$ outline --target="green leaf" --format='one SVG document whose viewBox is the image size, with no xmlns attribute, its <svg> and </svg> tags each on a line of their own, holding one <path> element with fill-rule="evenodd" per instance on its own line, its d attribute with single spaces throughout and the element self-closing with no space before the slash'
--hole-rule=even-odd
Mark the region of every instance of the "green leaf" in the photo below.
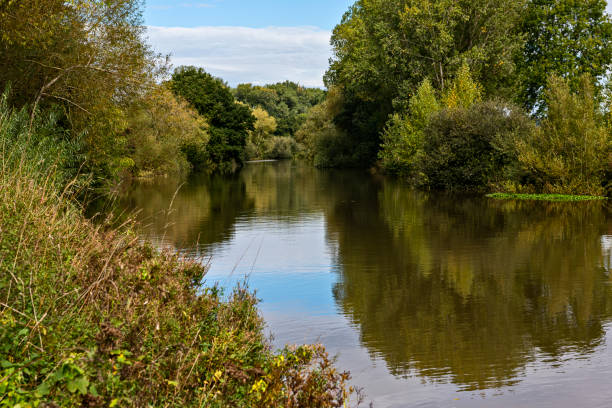
<svg viewBox="0 0 612 408">
<path fill-rule="evenodd" d="M 47 395 L 50 391 L 50 385 L 48 382 L 44 382 L 38 386 L 35 392 L 36 396 L 39 397 L 43 397 Z"/>
<path fill-rule="evenodd" d="M 67 382 L 67 388 L 69 392 L 74 393 L 77 391 L 82 395 L 84 395 L 87 393 L 87 389 L 89 385 L 89 380 L 85 377 L 81 377 L 77 378 Z"/>
</svg>

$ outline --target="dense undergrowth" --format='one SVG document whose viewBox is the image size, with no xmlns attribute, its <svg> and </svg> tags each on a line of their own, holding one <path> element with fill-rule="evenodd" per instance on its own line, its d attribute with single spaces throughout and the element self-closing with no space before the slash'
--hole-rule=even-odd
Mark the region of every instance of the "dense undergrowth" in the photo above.
<svg viewBox="0 0 612 408">
<path fill-rule="evenodd" d="M 0 110 L 0 407 L 102 407 L 125 406 L 278 407 L 335 407 L 348 405 L 348 374 L 336 371 L 322 346 L 288 347 L 278 352 L 273 351 L 263 335 L 263 322 L 256 308 L 256 297 L 243 287 L 237 287 L 227 297 L 216 287 L 202 289 L 199 285 L 207 270 L 200 263 L 185 261 L 170 253 L 160 253 L 138 239 L 128 224 L 116 230 L 94 225 L 83 217 L 80 207 L 69 198 L 79 189 L 80 179 L 70 170 L 71 145 L 55 132 L 52 118 L 40 118 L 30 125 L 28 111 L 10 112 L 5 103 Z"/>
</svg>

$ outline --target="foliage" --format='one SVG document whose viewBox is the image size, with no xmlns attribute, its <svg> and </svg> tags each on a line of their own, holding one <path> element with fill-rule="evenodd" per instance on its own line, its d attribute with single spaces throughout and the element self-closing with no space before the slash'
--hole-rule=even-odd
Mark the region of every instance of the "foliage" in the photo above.
<svg viewBox="0 0 612 408">
<path fill-rule="evenodd" d="M 206 130 L 208 124 L 184 100 L 176 96 L 165 86 L 154 86 L 151 90 L 131 106 L 128 112 L 128 123 L 126 131 L 127 146 L 134 163 L 133 173 L 137 175 L 174 174 L 183 174 L 189 171 L 191 164 L 195 167 L 201 167 L 204 161 L 205 153 L 208 137 Z M 184 152 L 191 152 L 187 156 Z"/>
<path fill-rule="evenodd" d="M 0 112 L 0 145 L 4 148 L 0 174 L 0 271 L 0 316 L 0 406 L 21 407 L 63 406 L 112 407 L 116 406 L 237 407 L 342 407 L 349 401 L 348 374 L 336 371 L 322 346 L 300 346 L 273 352 L 263 336 L 263 321 L 255 309 L 256 299 L 243 288 L 237 288 L 226 299 L 217 287 L 202 289 L 199 285 L 207 270 L 197 262 L 186 262 L 169 253 L 157 253 L 149 244 L 142 244 L 129 223 L 126 231 L 96 227 L 82 217 L 79 208 L 65 196 L 66 189 L 58 189 L 46 146 L 45 127 L 36 120 L 30 133 L 27 112 L 10 113 L 4 107 Z M 56 152 L 71 145 L 58 143 Z M 70 155 L 68 150 L 59 157 Z"/>
<path fill-rule="evenodd" d="M 392 116 L 382 134 L 382 142 L 379 157 L 383 169 L 388 172 L 418 179 L 419 175 L 415 174 L 422 160 L 425 136 L 425 131 L 430 122 L 431 116 L 444 108 L 449 109 L 468 108 L 481 100 L 481 92 L 480 85 L 472 79 L 469 68 L 465 63 L 460 69 L 457 76 L 448 87 L 440 102 L 437 100 L 435 92 L 429 80 L 425 79 L 419 87 L 416 93 L 409 101 L 409 113 L 403 117 L 397 114 Z"/>
<path fill-rule="evenodd" d="M 391 114 L 395 112 L 401 115 L 416 88 L 426 78 L 430 78 L 435 89 L 444 93 L 463 63 L 467 62 L 486 93 L 495 96 L 514 96 L 514 57 L 522 47 L 522 36 L 515 28 L 524 4 L 523 0 L 502 1 L 498 0 L 459 1 L 453 0 L 389 0 L 371 1 L 359 0 L 351 7 L 333 33 L 332 42 L 334 57 L 325 78 L 326 85 L 339 87 L 344 95 L 344 105 L 334 121 L 351 137 L 356 148 L 368 152 L 359 158 L 367 165 L 375 157 L 380 143 L 379 136 Z"/>
<path fill-rule="evenodd" d="M 456 77 L 450 86 L 446 89 L 445 94 L 442 99 L 442 105 L 449 109 L 458 108 L 469 108 L 474 104 L 482 101 L 482 92 L 481 85 L 473 79 L 468 65 L 465 62 L 458 71 Z"/>
<path fill-rule="evenodd" d="M 86 167 L 101 177 L 112 177 L 123 169 L 125 144 L 124 132 L 126 124 L 124 108 L 139 94 L 144 84 L 151 83 L 160 67 L 157 59 L 143 39 L 144 29 L 141 19 L 139 0 L 113 0 L 92 2 L 87 0 L 32 0 L 16 1 L 2 0 L 0 4 L 0 51 L 0 88 L 10 83 L 12 88 L 10 106 L 30 105 L 32 112 L 59 104 L 64 114 L 63 123 L 74 139 L 79 138 L 81 146 L 87 157 Z"/>
<path fill-rule="evenodd" d="M 254 130 L 255 120 L 248 107 L 237 103 L 226 84 L 220 78 L 215 78 L 200 68 L 184 66 L 176 69 L 169 85 L 173 92 L 187 100 L 196 111 L 206 119 L 210 126 L 210 138 L 207 146 L 207 150 L 211 165 L 223 171 L 233 170 L 242 164 L 248 132 Z"/>
<path fill-rule="evenodd" d="M 544 201 L 549 201 L 554 202 L 559 201 L 563 202 L 580 201 L 605 200 L 605 197 L 597 196 L 566 195 L 558 194 L 521 194 L 499 193 L 495 193 L 491 194 L 488 194 L 487 197 L 502 200 L 521 200 Z"/>
<path fill-rule="evenodd" d="M 579 80 L 579 90 L 575 93 L 571 92 L 569 80 L 553 75 L 549 80 L 545 96 L 545 101 L 548 108 L 546 117 L 538 128 L 531 132 L 527 138 L 517 140 L 516 145 L 518 159 L 523 170 L 527 173 L 526 178 L 528 183 L 536 186 L 538 190 L 547 193 L 601 195 L 604 191 L 604 176 L 609 167 L 610 152 L 612 136 L 603 124 L 595 96 L 595 90 L 590 76 L 584 74 Z"/>
<path fill-rule="evenodd" d="M 292 137 L 286 136 L 274 136 L 266 142 L 264 158 L 267 159 L 291 159 L 294 155 L 297 150 L 297 145 L 296 141 Z"/>
<path fill-rule="evenodd" d="M 333 87 L 329 92 L 326 100 L 309 111 L 306 121 L 298 131 L 295 138 L 302 146 L 303 150 L 299 156 L 319 167 L 345 167 L 355 164 L 355 155 L 360 154 L 352 144 L 350 139 L 334 122 L 334 117 L 343 100 L 343 94 Z"/>
<path fill-rule="evenodd" d="M 612 59 L 612 19 L 606 12 L 606 0 L 529 0 L 520 28 L 526 35 L 526 42 L 523 53 L 517 59 L 522 87 L 521 100 L 528 110 L 537 109 L 543 114 L 544 93 L 548 77 L 553 74 L 570 79 L 572 88 L 579 85 L 579 79 L 582 74 L 588 74 L 595 79 L 598 87 L 602 84 L 602 80 L 608 73 Z"/>
<path fill-rule="evenodd" d="M 392 116 L 382 134 L 382 142 L 379 157 L 382 167 L 388 172 L 408 176 L 415 170 L 415 166 L 419 159 L 418 155 L 422 153 L 423 143 L 423 131 L 429 123 L 431 115 L 439 110 L 440 106 L 430 81 L 426 78 L 419 87 L 415 95 L 410 99 L 409 106 L 410 110 L 407 116 L 403 117 L 398 114 Z"/>
<path fill-rule="evenodd" d="M 422 156 L 421 169 L 425 178 L 424 182 L 433 188 L 479 190 L 508 178 L 516 160 L 512 141 L 526 137 L 531 131 L 532 125 L 529 119 L 522 113 L 520 108 L 502 102 L 490 101 L 476 104 L 468 108 L 446 108 L 433 117 L 425 133 L 424 152 Z"/>
<path fill-rule="evenodd" d="M 325 97 L 325 91 L 317 88 L 306 88 L 292 82 L 286 81 L 284 82 L 270 85 L 260 86 L 255 86 L 251 84 L 239 84 L 237 88 L 232 90 L 237 100 L 242 102 L 253 108 L 261 107 L 277 120 L 277 126 L 273 133 L 277 136 L 294 136 L 297 131 L 306 119 L 306 114 L 310 108 L 322 102 Z"/>
<path fill-rule="evenodd" d="M 276 131 L 277 125 L 276 119 L 268 114 L 265 110 L 260 107 L 257 107 L 251 112 L 256 119 L 253 130 L 249 132 L 249 135 L 247 141 L 247 153 L 246 155 L 249 160 L 258 159 L 265 158 L 267 149 L 266 148 L 267 142 L 272 138 L 275 131 Z"/>
</svg>

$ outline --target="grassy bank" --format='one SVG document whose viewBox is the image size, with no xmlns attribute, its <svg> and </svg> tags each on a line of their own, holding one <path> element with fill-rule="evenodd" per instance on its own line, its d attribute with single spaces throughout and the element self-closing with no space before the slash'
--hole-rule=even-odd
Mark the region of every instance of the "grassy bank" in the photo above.
<svg viewBox="0 0 612 408">
<path fill-rule="evenodd" d="M 336 372 L 322 346 L 288 347 L 278 352 L 273 351 L 263 335 L 263 322 L 257 310 L 255 297 L 245 288 L 237 288 L 225 297 L 217 287 L 201 290 L 198 286 L 207 270 L 199 263 L 182 260 L 172 253 L 159 253 L 147 244 L 141 244 L 128 224 L 119 230 L 95 226 L 83 217 L 79 207 L 69 199 L 78 179 L 62 169 L 66 163 L 68 147 L 52 132 L 53 122 L 37 122 L 30 133 L 27 113 L 10 113 L 4 106 L 0 111 L 0 355 L 0 407 L 111 407 L 116 406 L 239 407 L 341 407 L 346 403 L 348 374 Z"/>
<path fill-rule="evenodd" d="M 544 201 L 562 202 L 583 201 L 604 200 L 608 199 L 606 197 L 596 196 L 574 195 L 550 194 L 522 194 L 500 193 L 495 193 L 489 194 L 486 197 L 501 200 L 521 200 Z"/>
</svg>

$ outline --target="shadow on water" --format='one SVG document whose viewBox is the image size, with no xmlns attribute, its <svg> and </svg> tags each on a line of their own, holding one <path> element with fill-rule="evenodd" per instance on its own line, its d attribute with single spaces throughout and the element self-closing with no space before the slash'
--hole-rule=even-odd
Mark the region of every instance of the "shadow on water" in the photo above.
<svg viewBox="0 0 612 408">
<path fill-rule="evenodd" d="M 248 165 L 240 174 L 228 177 L 201 175 L 192 178 L 179 188 L 182 183 L 170 179 L 134 185 L 119 201 L 119 210 L 129 212 L 139 209 L 143 234 L 158 244 L 195 252 L 198 241 L 204 251 L 214 252 L 214 247 L 232 241 L 238 233 L 235 225 L 264 219 L 278 229 L 287 229 L 315 216 L 322 216 L 325 224 L 325 241 L 333 256 L 329 269 L 338 273 L 329 297 L 333 297 L 339 312 L 355 325 L 361 343 L 373 359 L 382 358 L 392 375 L 399 378 L 417 375 L 430 381 L 456 384 L 460 390 L 483 390 L 510 386 L 525 380 L 526 367 L 536 360 L 554 366 L 570 355 L 580 359 L 603 347 L 606 324 L 611 321 L 612 307 L 610 268 L 612 224 L 606 203 L 558 203 L 495 201 L 473 196 L 456 196 L 416 192 L 395 181 L 358 172 L 322 171 L 285 162 Z"/>
</svg>

